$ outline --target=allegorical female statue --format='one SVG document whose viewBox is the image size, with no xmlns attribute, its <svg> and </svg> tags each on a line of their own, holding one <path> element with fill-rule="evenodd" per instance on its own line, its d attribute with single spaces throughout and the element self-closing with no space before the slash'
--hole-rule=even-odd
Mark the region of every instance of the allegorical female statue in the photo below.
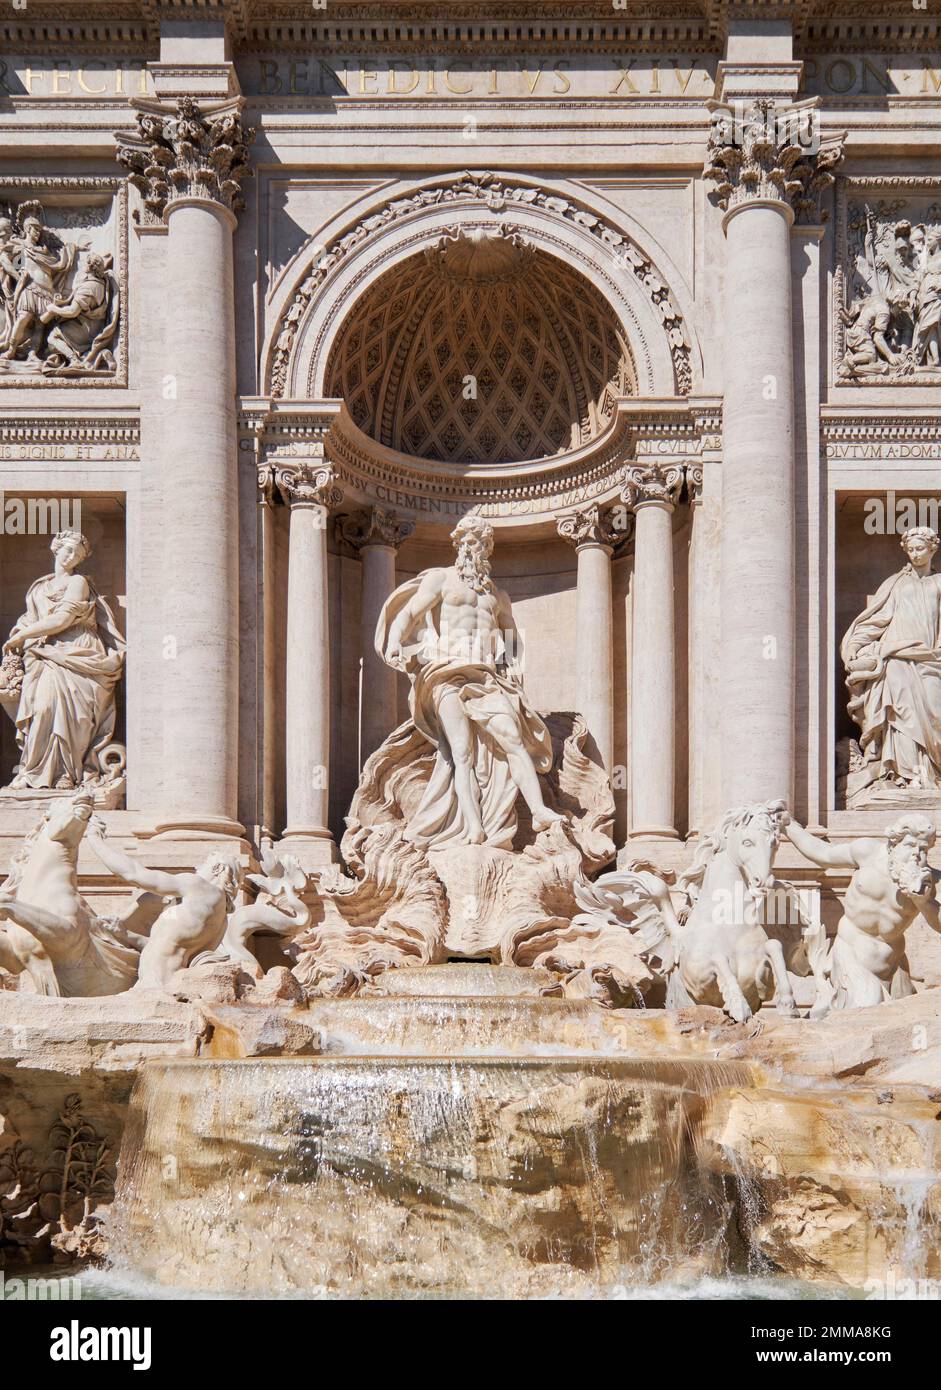
<svg viewBox="0 0 941 1390">
<path fill-rule="evenodd" d="M 917 526 L 905 532 L 901 543 L 909 562 L 881 585 L 870 605 L 853 621 L 840 646 L 850 697 L 848 711 L 861 729 L 859 744 L 864 759 L 863 778 L 855 777 L 861 788 L 874 784 L 918 790 L 941 789 L 941 575 L 932 572 L 932 560 L 941 540 L 932 529 Z"/>
<path fill-rule="evenodd" d="M 126 644 L 116 625 L 112 611 L 88 578 L 74 571 L 92 553 L 87 539 L 77 531 L 58 532 L 50 545 L 56 562 L 54 573 L 38 579 L 27 592 L 25 613 L 17 621 L 3 647 L 3 654 L 23 653 L 22 687 L 15 719 L 21 758 L 12 783 L 13 788 L 45 788 L 68 789 L 100 780 L 103 770 L 98 755 L 112 741 L 115 723 L 115 686 L 122 673 Z"/>
</svg>

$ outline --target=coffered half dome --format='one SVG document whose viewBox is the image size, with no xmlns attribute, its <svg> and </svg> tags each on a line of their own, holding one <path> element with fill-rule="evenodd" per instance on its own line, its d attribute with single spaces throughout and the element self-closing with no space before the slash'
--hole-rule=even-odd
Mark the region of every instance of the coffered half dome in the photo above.
<svg viewBox="0 0 941 1390">
<path fill-rule="evenodd" d="M 629 349 L 611 306 L 577 270 L 530 244 L 513 228 L 448 233 L 433 246 L 382 275 L 354 306 L 334 346 L 327 368 L 328 395 L 343 399 L 353 421 L 367 436 L 397 451 L 425 459 L 456 463 L 512 463 L 552 456 L 591 442 L 609 424 L 618 396 L 636 394 L 636 377 Z"/>
</svg>

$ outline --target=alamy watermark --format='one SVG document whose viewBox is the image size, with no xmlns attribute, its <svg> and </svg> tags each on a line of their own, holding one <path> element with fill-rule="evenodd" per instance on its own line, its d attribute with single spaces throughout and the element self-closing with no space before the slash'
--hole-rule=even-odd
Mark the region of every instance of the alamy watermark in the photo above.
<svg viewBox="0 0 941 1390">
<path fill-rule="evenodd" d="M 74 498 L 6 496 L 0 492 L 0 534 L 9 536 L 26 535 L 55 535 L 64 531 L 81 531 L 82 502 L 80 498 Z"/>
<path fill-rule="evenodd" d="M 746 911 L 753 911 L 759 923 L 765 926 L 795 926 L 820 920 L 820 890 L 811 885 L 787 886 L 781 885 L 750 891 L 743 882 L 737 882 L 732 889 L 717 889 L 711 895 L 711 920 L 714 925 L 735 925 L 747 920 Z"/>
<path fill-rule="evenodd" d="M 773 149 L 782 146 L 797 146 L 806 154 L 816 154 L 820 147 L 820 122 L 818 109 L 814 105 L 776 106 L 771 101 L 757 102 L 735 99 L 726 107 L 713 112 L 714 140 L 726 146 L 744 147 L 758 138 L 764 139 Z"/>
<path fill-rule="evenodd" d="M 4 1270 L 0 1268 L 0 1302 L 35 1301 L 75 1301 L 81 1298 L 82 1280 L 76 1276 L 17 1277 L 6 1274 Z"/>
<path fill-rule="evenodd" d="M 868 535 L 902 535 L 915 527 L 926 527 L 938 532 L 941 515 L 941 499 L 934 497 L 899 497 L 890 489 L 884 496 L 874 496 L 866 499 L 864 505 L 865 516 L 863 528 Z"/>
<path fill-rule="evenodd" d="M 887 1271 L 885 1278 L 874 1277 L 867 1280 L 863 1286 L 865 1297 L 871 1300 L 900 1301 L 941 1301 L 941 1280 L 924 1277 L 908 1277 L 890 1267 Z"/>
</svg>

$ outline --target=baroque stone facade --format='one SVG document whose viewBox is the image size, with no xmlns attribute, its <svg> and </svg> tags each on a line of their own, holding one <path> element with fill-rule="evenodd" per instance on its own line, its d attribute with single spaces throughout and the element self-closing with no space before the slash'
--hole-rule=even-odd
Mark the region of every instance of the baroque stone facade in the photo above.
<svg viewBox="0 0 941 1390">
<path fill-rule="evenodd" d="M 731 805 L 781 796 L 801 819 L 837 838 L 885 823 L 885 784 L 860 786 L 860 733 L 839 640 L 886 576 L 899 497 L 924 513 L 934 507 L 941 186 L 913 151 L 936 131 L 938 70 L 929 43 L 887 17 L 883 45 L 854 25 L 853 6 L 760 4 L 740 16 L 709 4 L 666 5 L 654 20 L 631 1 L 613 15 L 576 5 L 567 47 L 551 40 L 552 4 L 498 21 L 482 6 L 466 33 L 446 25 L 431 39 L 405 8 L 388 30 L 371 11 L 292 15 L 289 38 L 263 2 L 141 9 L 120 51 L 101 37 L 107 3 L 67 21 L 39 1 L 4 20 L 0 210 L 4 629 L 9 634 L 43 568 L 41 523 L 59 503 L 93 549 L 87 581 L 128 651 L 109 705 L 76 731 L 67 770 L 47 779 L 61 793 L 96 775 L 110 834 L 164 868 L 196 867 L 203 840 L 249 863 L 284 838 L 314 876 L 333 860 L 364 762 L 405 714 L 406 682 L 376 656 L 372 631 L 396 583 L 449 559 L 449 530 L 471 509 L 494 524 L 493 570 L 508 590 L 525 644 L 527 694 L 539 710 L 577 710 L 613 785 L 615 843 L 654 843 L 681 868 L 690 842 Z M 23 651 L 5 657 L 1 817 L 9 857 L 32 827 L 43 777 L 42 721 L 18 722 Z M 95 729 L 111 730 L 107 768 L 95 766 Z"/>
<path fill-rule="evenodd" d="M 347 1056 L 419 1042 L 429 1056 L 521 1047 L 627 1052 L 684 1066 L 692 1050 L 765 1064 L 781 1051 L 806 1076 L 866 1071 L 915 1088 L 936 1081 L 938 1036 L 922 992 L 941 983 L 936 831 L 941 825 L 941 580 L 938 575 L 941 349 L 941 48 L 931 18 L 909 0 L 883 0 L 876 20 L 858 0 L 586 0 L 463 7 L 280 0 L 35 0 L 0 15 L 0 1002 L 0 1062 L 14 1081 L 0 1149 L 0 1240 L 43 1255 L 95 1251 L 134 1072 L 143 1059 Z M 796 1273 L 831 1267 L 852 1283 L 891 1257 L 867 1247 L 881 1209 L 869 1188 L 852 1187 L 856 1245 L 825 1215 L 803 1254 L 788 1183 L 828 1186 L 834 1165 L 806 1145 L 775 1179 L 753 1245 Z M 734 1105 L 715 1121 L 716 1174 L 762 1145 Z M 407 966 L 488 999 L 475 1024 L 453 1000 L 438 1014 Z M 621 1011 L 637 1002 L 700 1010 L 696 1044 L 671 1019 L 657 1035 Z M 903 1025 L 863 1039 L 842 1012 L 890 1001 Z M 596 1079 L 589 1066 L 564 1126 L 596 1125 Z M 754 903 L 779 892 L 791 934 L 766 931 Z M 911 1093 L 897 1123 L 917 1127 L 931 1097 Z M 924 1058 L 903 1057 L 899 1037 L 927 1025 Z M 741 1027 L 772 1002 L 771 1043 Z M 382 1013 L 332 1010 L 388 989 Z M 629 1058 L 606 1077 L 635 1105 Z M 508 1176 L 506 1217 L 532 1224 Z M 498 1106 L 500 1065 L 473 1104 Z M 938 1157 L 915 1146 L 911 1165 L 937 1175 Z M 391 1063 L 374 1063 L 369 1082 L 381 1097 Z M 203 1218 L 181 1210 L 183 1246 Z M 470 1170 L 468 1211 L 487 1205 Z M 716 923 L 723 894 L 740 914 Z M 57 1008 L 82 1025 L 56 1032 Z"/>
</svg>

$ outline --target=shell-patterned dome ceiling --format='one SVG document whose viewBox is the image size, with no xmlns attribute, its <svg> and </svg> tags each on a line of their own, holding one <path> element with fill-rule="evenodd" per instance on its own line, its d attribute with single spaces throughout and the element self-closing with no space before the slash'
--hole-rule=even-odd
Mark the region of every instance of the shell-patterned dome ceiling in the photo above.
<svg viewBox="0 0 941 1390">
<path fill-rule="evenodd" d="M 554 455 L 586 443 L 605 428 L 619 396 L 637 393 L 630 351 L 610 306 L 587 280 L 570 267 L 528 244 L 511 229 L 444 236 L 436 246 L 385 273 L 356 304 L 332 351 L 327 373 L 328 395 L 343 399 L 354 422 L 366 435 L 393 449 L 419 458 L 457 463 L 512 463 Z"/>
</svg>

